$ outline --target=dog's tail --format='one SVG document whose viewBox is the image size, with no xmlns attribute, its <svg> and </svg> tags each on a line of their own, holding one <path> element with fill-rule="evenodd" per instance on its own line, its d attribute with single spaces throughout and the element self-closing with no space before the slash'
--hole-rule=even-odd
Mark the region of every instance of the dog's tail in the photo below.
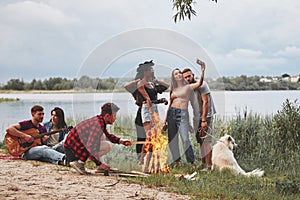
<svg viewBox="0 0 300 200">
<path fill-rule="evenodd" d="M 262 177 L 264 175 L 264 171 L 260 169 L 256 169 L 250 172 L 248 172 L 244 175 L 251 177 L 250 176 Z"/>
</svg>

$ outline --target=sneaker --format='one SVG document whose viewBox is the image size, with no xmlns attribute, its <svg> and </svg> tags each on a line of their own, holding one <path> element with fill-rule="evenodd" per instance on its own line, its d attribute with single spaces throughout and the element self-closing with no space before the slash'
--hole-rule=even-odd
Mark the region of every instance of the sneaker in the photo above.
<svg viewBox="0 0 300 200">
<path fill-rule="evenodd" d="M 199 171 L 203 172 L 207 172 L 211 171 L 211 168 L 205 168 Z"/>
<path fill-rule="evenodd" d="M 88 174 L 90 173 L 86 171 L 85 168 L 85 164 L 84 162 L 74 161 L 69 163 L 72 168 L 73 168 L 78 172 L 83 175 Z"/>
<path fill-rule="evenodd" d="M 67 166 L 67 164 L 65 156 L 61 159 L 63 160 L 58 161 L 58 165 Z"/>
</svg>

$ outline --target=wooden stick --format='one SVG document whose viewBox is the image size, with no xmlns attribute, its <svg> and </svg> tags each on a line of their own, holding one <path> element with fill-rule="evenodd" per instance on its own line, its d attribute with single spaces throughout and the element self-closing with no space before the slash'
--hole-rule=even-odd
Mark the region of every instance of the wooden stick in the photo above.
<svg viewBox="0 0 300 200">
<path fill-rule="evenodd" d="M 135 144 L 150 144 L 152 142 L 140 141 L 133 141 L 130 143 Z"/>
</svg>

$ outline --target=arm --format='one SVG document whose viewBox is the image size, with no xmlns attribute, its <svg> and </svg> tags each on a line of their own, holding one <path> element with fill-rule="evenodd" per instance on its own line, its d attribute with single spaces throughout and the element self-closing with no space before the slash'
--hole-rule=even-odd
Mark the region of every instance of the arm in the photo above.
<svg viewBox="0 0 300 200">
<path fill-rule="evenodd" d="M 137 84 L 139 80 L 140 82 L 140 79 L 136 79 L 138 80 L 134 80 L 129 82 L 124 85 L 124 87 L 127 91 L 131 93 L 131 94 L 134 93 L 134 92 L 137 88 Z"/>
<path fill-rule="evenodd" d="M 7 133 L 13 136 L 21 138 L 28 142 L 32 142 L 33 141 L 33 137 L 31 135 L 23 133 L 21 130 L 20 132 L 21 126 L 20 124 L 15 124 L 10 126 L 6 129 L 6 131 Z"/>
<path fill-rule="evenodd" d="M 129 146 L 133 144 L 130 143 L 132 142 L 128 140 L 124 140 L 120 138 L 113 134 L 108 133 L 108 131 L 106 130 L 104 130 L 104 135 L 103 133 L 102 137 L 105 135 L 112 143 L 116 143 L 121 144 L 125 146 Z"/>
<path fill-rule="evenodd" d="M 142 79 L 141 81 L 139 81 L 137 85 L 138 89 L 138 90 L 142 95 L 145 99 L 148 106 L 150 112 L 152 112 L 152 106 L 150 98 L 144 87 L 144 84 Z"/>
<path fill-rule="evenodd" d="M 198 63 L 201 67 L 201 73 L 200 80 L 195 83 L 189 84 L 191 88 L 192 89 L 194 90 L 198 88 L 202 85 L 204 79 L 204 75 L 205 69 L 206 67 L 204 62 L 198 59 L 197 60 L 197 65 Z"/>
<path fill-rule="evenodd" d="M 207 117 L 209 104 L 208 99 L 208 94 L 204 94 L 206 95 L 202 95 L 202 103 L 203 101 L 202 110 L 202 118 L 201 127 L 204 131 L 206 129 L 207 125 L 206 119 Z"/>
<path fill-rule="evenodd" d="M 169 86 L 169 84 L 161 80 L 154 79 L 156 80 L 153 81 L 166 88 L 170 87 Z"/>
</svg>

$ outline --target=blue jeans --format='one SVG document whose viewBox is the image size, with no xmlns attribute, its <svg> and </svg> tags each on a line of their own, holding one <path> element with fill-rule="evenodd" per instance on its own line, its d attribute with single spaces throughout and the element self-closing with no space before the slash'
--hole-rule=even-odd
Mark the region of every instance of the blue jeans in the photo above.
<svg viewBox="0 0 300 200">
<path fill-rule="evenodd" d="M 23 155 L 23 159 L 28 160 L 35 160 L 52 163 L 54 164 L 58 164 L 59 160 L 60 162 L 65 155 L 65 154 L 59 152 L 45 145 L 40 145 L 42 146 L 37 146 L 33 147 L 26 151 Z"/>
<path fill-rule="evenodd" d="M 177 135 L 180 135 L 187 162 L 194 162 L 194 154 L 189 137 L 189 117 L 188 110 L 174 108 L 170 107 L 167 114 L 168 136 L 169 144 L 169 148 L 173 158 L 173 162 L 182 160 L 181 159 L 179 147 L 179 136 Z"/>
</svg>

